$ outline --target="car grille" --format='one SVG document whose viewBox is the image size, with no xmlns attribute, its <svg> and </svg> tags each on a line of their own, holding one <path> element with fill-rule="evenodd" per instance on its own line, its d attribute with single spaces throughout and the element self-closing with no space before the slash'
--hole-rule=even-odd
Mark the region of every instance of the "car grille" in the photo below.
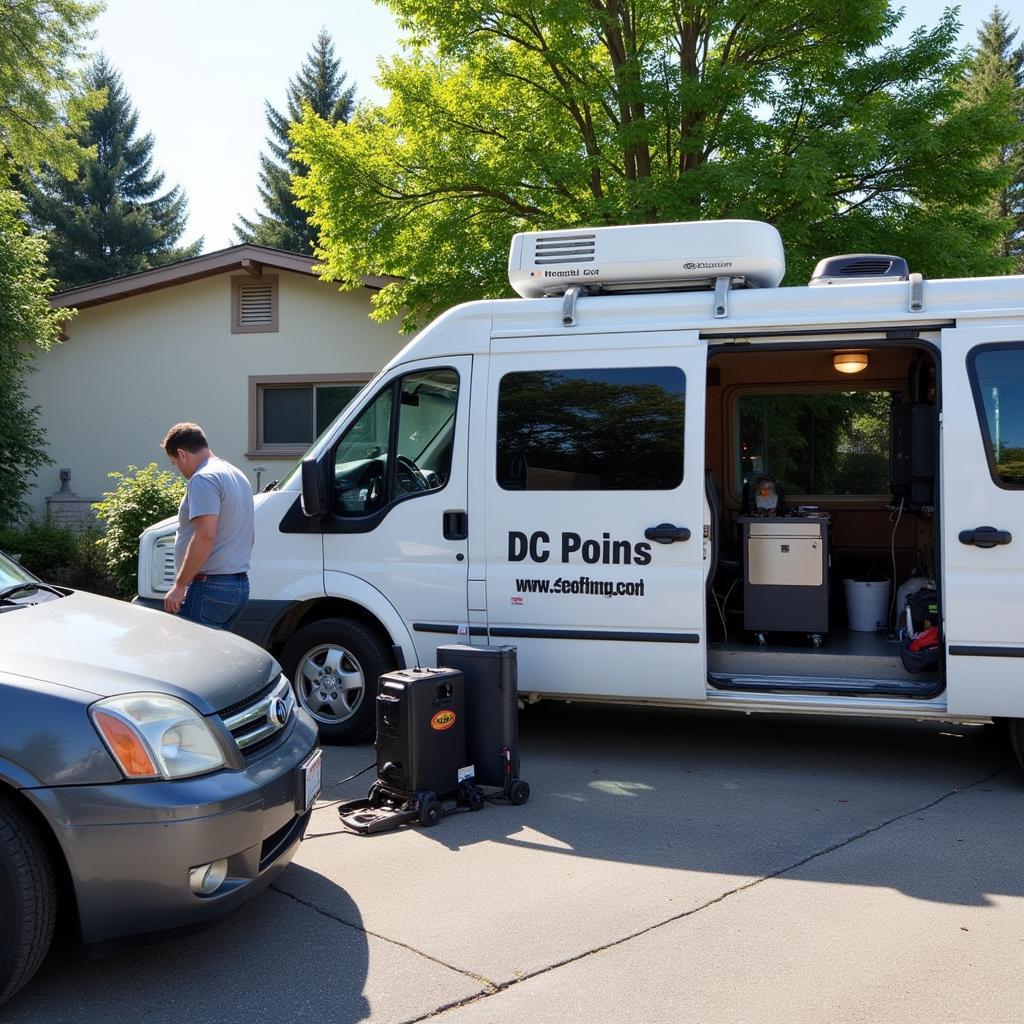
<svg viewBox="0 0 1024 1024">
<path fill-rule="evenodd" d="M 269 744 L 275 735 L 289 723 L 294 713 L 295 697 L 290 682 L 283 675 L 246 702 L 228 708 L 221 712 L 222 719 L 243 754 L 248 757 Z"/>
<path fill-rule="evenodd" d="M 170 534 L 157 539 L 153 547 L 151 573 L 151 584 L 154 592 L 161 593 L 170 591 L 173 587 L 176 578 L 175 557 L 175 550 L 176 534 Z"/>
</svg>

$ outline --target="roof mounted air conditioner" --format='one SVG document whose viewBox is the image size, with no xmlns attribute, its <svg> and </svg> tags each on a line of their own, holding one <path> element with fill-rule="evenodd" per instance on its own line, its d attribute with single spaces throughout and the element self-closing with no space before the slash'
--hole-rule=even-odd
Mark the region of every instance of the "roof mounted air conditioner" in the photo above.
<svg viewBox="0 0 1024 1024">
<path fill-rule="evenodd" d="M 716 279 L 724 278 L 749 287 L 777 287 L 785 273 L 785 260 L 781 238 L 774 226 L 758 221 L 724 220 L 518 233 L 513 237 L 509 257 L 509 282 L 517 293 L 526 298 L 559 295 L 574 286 L 586 286 L 598 291 L 644 291 L 713 288 Z"/>
</svg>

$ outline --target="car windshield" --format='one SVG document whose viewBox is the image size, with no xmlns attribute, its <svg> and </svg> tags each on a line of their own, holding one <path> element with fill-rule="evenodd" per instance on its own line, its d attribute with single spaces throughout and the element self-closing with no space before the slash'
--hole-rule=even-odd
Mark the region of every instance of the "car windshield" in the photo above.
<svg viewBox="0 0 1024 1024">
<path fill-rule="evenodd" d="M 23 583 L 36 583 L 38 579 L 7 555 L 0 553 L 0 590 L 12 586 Z"/>
</svg>

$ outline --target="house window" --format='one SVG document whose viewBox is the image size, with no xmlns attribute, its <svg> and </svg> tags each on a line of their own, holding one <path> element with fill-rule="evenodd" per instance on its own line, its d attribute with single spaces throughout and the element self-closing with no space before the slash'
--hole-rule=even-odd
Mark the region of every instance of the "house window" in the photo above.
<svg viewBox="0 0 1024 1024">
<path fill-rule="evenodd" d="M 278 277 L 274 275 L 264 275 L 257 277 L 248 275 L 243 277 L 232 277 L 231 282 L 231 330 L 232 334 L 243 333 L 265 333 L 278 331 Z"/>
<path fill-rule="evenodd" d="M 369 380 L 369 375 L 353 374 L 334 375 L 297 375 L 250 377 L 250 457 L 288 458 L 303 454 L 313 441 L 323 433 Z"/>
</svg>

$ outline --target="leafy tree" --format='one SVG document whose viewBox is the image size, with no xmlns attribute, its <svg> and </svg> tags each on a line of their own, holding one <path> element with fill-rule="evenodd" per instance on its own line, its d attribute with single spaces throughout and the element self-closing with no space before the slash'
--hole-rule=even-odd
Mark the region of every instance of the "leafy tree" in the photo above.
<svg viewBox="0 0 1024 1024">
<path fill-rule="evenodd" d="M 38 408 L 29 406 L 26 385 L 33 352 L 57 343 L 62 323 L 72 315 L 71 311 L 50 309 L 47 298 L 54 284 L 46 276 L 46 251 L 44 241 L 29 236 L 24 225 L 25 210 L 22 198 L 12 187 L 14 177 L 45 162 L 70 174 L 84 153 L 72 133 L 88 112 L 102 104 L 103 94 L 84 89 L 74 67 L 83 54 L 89 23 L 99 9 L 97 5 L 70 0 L 0 0 L 0 255 L 0 528 L 13 524 L 27 511 L 25 500 L 32 475 L 49 462 Z"/>
<path fill-rule="evenodd" d="M 990 216 L 1004 222 L 1005 228 L 996 246 L 999 255 L 1010 258 L 1017 272 L 1024 271 L 1024 45 L 1013 46 L 1019 31 L 1011 29 L 1008 17 L 996 6 L 978 33 L 978 45 L 970 60 L 965 95 L 969 102 L 982 102 L 995 95 L 1006 96 L 1018 130 L 1013 138 L 1003 143 L 988 159 L 987 165 L 1004 173 L 1004 183 L 991 199 L 988 208 Z"/>
<path fill-rule="evenodd" d="M 1003 95 L 964 104 L 954 12 L 946 12 L 932 30 L 917 29 L 904 46 L 886 45 L 902 16 L 884 0 L 839 0 L 827 5 L 791 0 L 387 0 L 408 36 L 409 51 L 384 67 L 380 83 L 391 92 L 387 105 L 361 108 L 349 123 L 332 125 L 309 109 L 293 131 L 294 157 L 310 169 L 292 184 L 317 229 L 325 276 L 357 286 L 362 273 L 391 274 L 402 279 L 378 293 L 375 317 L 402 315 L 407 330 L 458 300 L 507 294 L 506 255 L 512 232 L 599 224 L 746 217 L 774 222 L 787 242 L 790 281 L 805 281 L 817 257 L 843 251 L 894 251 L 931 276 L 1002 271 L 1008 265 L 991 252 L 997 227 L 981 208 L 999 178 L 983 161 L 1014 136 Z"/>
<path fill-rule="evenodd" d="M 187 485 L 177 474 L 159 468 L 154 461 L 144 467 L 128 466 L 126 473 L 114 472 L 107 475 L 117 482 L 113 490 L 104 493 L 103 500 L 93 505 L 99 519 L 106 524 L 106 533 L 97 543 L 102 550 L 107 569 L 120 595 L 129 598 L 137 592 L 139 536 L 148 527 L 177 513 Z"/>
<path fill-rule="evenodd" d="M 328 125 L 348 122 L 353 109 L 355 86 L 344 86 L 348 74 L 340 70 L 340 60 L 335 58 L 333 41 L 328 33 L 322 28 L 296 78 L 289 81 L 286 97 L 286 117 L 265 100 L 266 117 L 270 133 L 267 142 L 271 154 L 260 155 L 260 197 L 267 210 L 250 219 L 240 215 L 235 231 L 239 240 L 312 255 L 316 237 L 305 213 L 297 207 L 292 187 L 292 177 L 304 175 L 307 169 L 290 157 L 289 129 L 301 118 L 304 105 Z"/>
<path fill-rule="evenodd" d="M 95 156 L 82 160 L 75 176 L 69 179 L 50 166 L 27 182 L 31 223 L 46 234 L 50 248 L 50 269 L 62 289 L 145 270 L 199 254 L 202 240 L 182 248 L 176 245 L 185 229 L 188 203 L 178 186 L 160 194 L 165 175 L 152 169 L 153 135 L 137 136 L 138 118 L 119 74 L 102 54 L 87 69 L 84 79 L 89 90 L 106 90 L 107 103 L 102 108 L 88 112 L 76 136 L 81 147 L 95 147 Z"/>
<path fill-rule="evenodd" d="M 46 451 L 44 432 L 39 425 L 39 407 L 29 406 L 26 384 L 34 348 L 47 348 L 58 340 L 61 324 L 68 316 L 67 311 L 50 309 L 47 298 L 52 286 L 45 273 L 45 244 L 28 234 L 22 219 L 23 209 L 20 196 L 11 189 L 0 187 L 0 526 L 9 525 L 19 520 L 28 510 L 25 501 L 33 475 L 51 461 Z"/>
<path fill-rule="evenodd" d="M 15 165 L 35 168 L 44 161 L 66 173 L 72 173 L 82 153 L 72 134 L 88 112 L 102 106 L 103 94 L 83 89 L 75 65 L 82 59 L 90 22 L 102 5 L 71 0 L 0 0 L 0 125 L 0 175 L 6 183 Z"/>
</svg>

